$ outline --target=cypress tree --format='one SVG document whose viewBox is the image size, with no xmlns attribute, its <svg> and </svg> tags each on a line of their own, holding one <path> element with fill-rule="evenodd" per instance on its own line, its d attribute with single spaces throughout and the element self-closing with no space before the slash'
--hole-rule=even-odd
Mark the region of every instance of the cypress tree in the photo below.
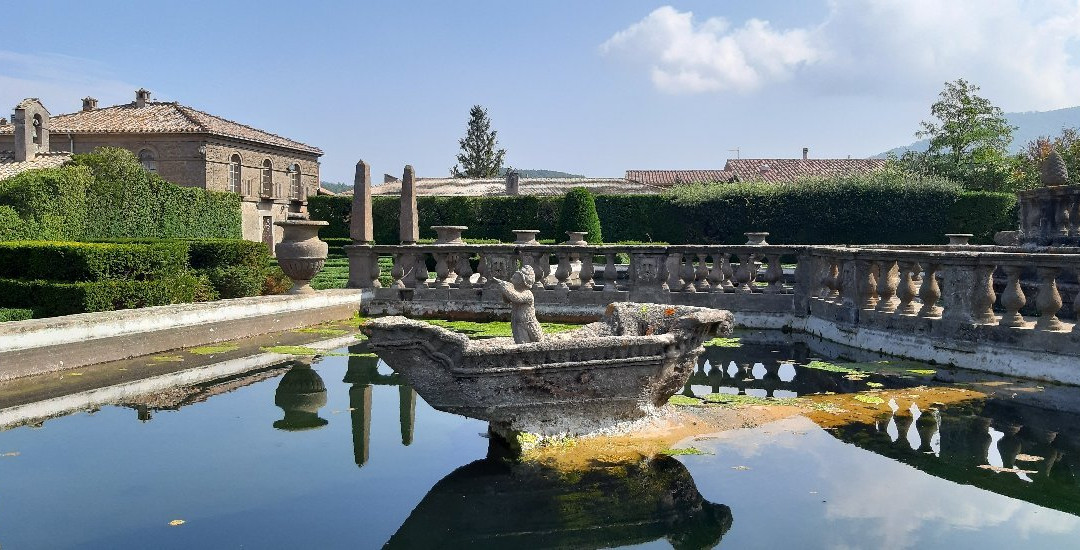
<svg viewBox="0 0 1080 550">
<path fill-rule="evenodd" d="M 570 190 L 565 196 L 560 213 L 556 240 L 558 241 L 566 235 L 565 231 L 588 231 L 585 240 L 592 244 L 599 244 L 603 242 L 600 220 L 596 210 L 595 197 L 587 188 L 579 187 Z"/>
<path fill-rule="evenodd" d="M 490 129 L 491 123 L 486 109 L 479 105 L 474 105 L 471 109 L 466 136 L 459 140 L 461 151 L 456 157 L 458 163 L 453 166 L 451 170 L 452 177 L 459 178 L 489 178 L 498 177 L 503 164 L 505 149 L 497 149 L 496 131 Z"/>
</svg>

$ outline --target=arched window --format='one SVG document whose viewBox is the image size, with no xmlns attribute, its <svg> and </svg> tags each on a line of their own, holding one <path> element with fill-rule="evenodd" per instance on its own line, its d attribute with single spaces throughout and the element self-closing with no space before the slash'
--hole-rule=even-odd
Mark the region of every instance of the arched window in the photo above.
<svg viewBox="0 0 1080 550">
<path fill-rule="evenodd" d="M 290 196 L 295 199 L 299 200 L 303 200 L 301 181 L 301 174 L 299 165 L 294 163 L 290 168 Z"/>
<path fill-rule="evenodd" d="M 265 159 L 262 164 L 261 183 L 262 195 L 268 197 L 273 196 L 273 169 L 271 159 Z"/>
<path fill-rule="evenodd" d="M 145 170 L 152 173 L 157 173 L 157 164 L 156 157 L 151 149 L 143 149 L 139 151 L 138 157 L 140 162 Z"/>
<path fill-rule="evenodd" d="M 33 130 L 32 137 L 33 143 L 40 146 L 42 143 L 42 128 L 43 124 L 42 117 L 38 114 L 34 114 L 32 122 Z"/>
<path fill-rule="evenodd" d="M 242 193 L 241 186 L 241 158 L 237 153 L 231 156 L 229 163 L 229 191 L 240 194 Z"/>
</svg>

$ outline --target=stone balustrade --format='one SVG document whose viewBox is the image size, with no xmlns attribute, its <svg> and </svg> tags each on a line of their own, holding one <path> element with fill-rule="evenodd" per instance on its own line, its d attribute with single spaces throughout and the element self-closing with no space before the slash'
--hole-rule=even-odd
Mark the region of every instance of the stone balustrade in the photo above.
<svg viewBox="0 0 1080 550">
<path fill-rule="evenodd" d="M 1020 238 L 1022 242 L 1040 246 L 1080 246 L 1080 185 L 1059 185 L 1034 189 L 1018 192 L 1020 210 Z"/>
</svg>

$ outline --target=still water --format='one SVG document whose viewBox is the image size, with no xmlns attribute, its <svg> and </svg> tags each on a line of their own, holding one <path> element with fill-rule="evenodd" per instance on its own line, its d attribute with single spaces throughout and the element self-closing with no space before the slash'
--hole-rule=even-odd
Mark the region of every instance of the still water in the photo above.
<svg viewBox="0 0 1080 550">
<path fill-rule="evenodd" d="M 692 441 L 705 455 L 661 457 L 630 464 L 599 464 L 580 473 L 506 461 L 501 447 L 488 441 L 485 423 L 432 410 L 360 345 L 349 349 L 355 356 L 332 356 L 267 373 L 263 380 L 180 399 L 174 411 L 131 404 L 70 415 L 0 432 L 0 545 L 4 548 L 427 548 L 551 547 L 904 548 L 1080 548 L 1080 421 L 1071 404 L 1080 402 L 1080 388 L 1045 388 L 961 372 L 939 372 L 935 379 L 892 373 L 858 380 L 802 366 L 813 358 L 802 345 L 779 344 L 709 349 L 685 394 L 730 393 L 778 397 L 861 390 L 869 383 L 898 388 L 949 380 L 959 383 L 985 382 L 998 396 L 927 412 L 902 407 L 871 422 L 823 429 L 807 418 L 797 417 Z"/>
</svg>

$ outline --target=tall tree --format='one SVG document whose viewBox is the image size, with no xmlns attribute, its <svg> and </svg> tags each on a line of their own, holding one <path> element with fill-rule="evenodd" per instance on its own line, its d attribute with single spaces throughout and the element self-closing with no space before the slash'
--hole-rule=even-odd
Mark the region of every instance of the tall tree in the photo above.
<svg viewBox="0 0 1080 550">
<path fill-rule="evenodd" d="M 490 178 L 499 176 L 505 154 L 505 149 L 497 149 L 496 131 L 490 129 L 491 123 L 486 109 L 479 105 L 474 105 L 470 110 L 470 116 L 465 137 L 459 140 L 461 151 L 457 156 L 457 162 L 450 171 L 454 178 Z"/>
<path fill-rule="evenodd" d="M 921 122 L 922 129 L 915 135 L 920 138 L 930 138 L 930 147 L 918 160 L 924 171 L 931 171 L 961 180 L 969 187 L 984 188 L 996 188 L 1001 186 L 1007 178 L 1007 152 L 1012 139 L 1012 133 L 1016 128 L 1008 124 L 1001 109 L 977 94 L 980 88 L 962 79 L 951 82 L 947 82 L 937 101 L 931 107 L 931 113 L 936 120 Z"/>
</svg>

